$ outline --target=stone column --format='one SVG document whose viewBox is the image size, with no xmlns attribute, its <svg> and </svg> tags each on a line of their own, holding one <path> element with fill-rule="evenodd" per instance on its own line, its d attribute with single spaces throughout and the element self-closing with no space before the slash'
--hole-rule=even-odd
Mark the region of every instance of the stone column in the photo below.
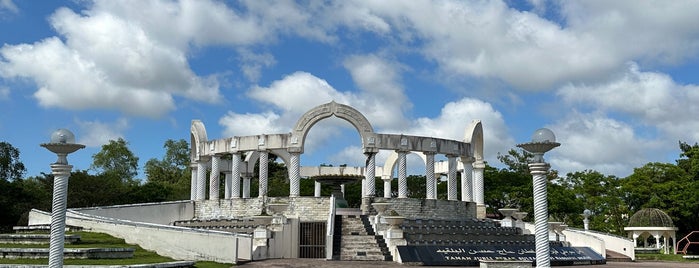
<svg viewBox="0 0 699 268">
<path fill-rule="evenodd" d="M 365 175 L 366 185 L 365 190 L 366 188 L 365 196 L 363 197 L 374 197 L 375 195 L 375 171 L 376 167 L 375 162 L 375 157 L 376 153 L 370 152 L 364 154 L 367 156 L 366 167 L 366 171 Z"/>
<path fill-rule="evenodd" d="M 290 186 L 290 197 L 298 197 L 300 194 L 300 153 L 296 152 L 292 152 L 290 158 L 290 166 L 288 172 L 289 172 Z"/>
<path fill-rule="evenodd" d="M 262 198 L 267 196 L 268 189 L 268 164 L 269 156 L 267 151 L 260 151 L 259 154 L 259 187 L 258 198 Z"/>
<path fill-rule="evenodd" d="M 209 184 L 209 200 L 218 200 L 219 198 L 220 173 L 220 167 L 221 159 L 219 155 L 213 155 L 211 161 L 211 170 Z"/>
<path fill-rule="evenodd" d="M 191 177 L 190 196 L 190 200 L 196 200 L 197 190 L 198 183 L 197 182 L 197 175 L 198 177 L 197 168 L 198 164 L 196 162 L 192 162 L 191 164 L 190 162 Z"/>
<path fill-rule="evenodd" d="M 430 152 L 425 152 L 426 158 L 425 170 L 426 180 L 426 199 L 436 199 L 437 194 L 436 193 L 436 189 L 435 184 L 436 186 L 435 167 L 435 154 Z"/>
<path fill-rule="evenodd" d="M 241 161 L 241 157 L 240 153 L 233 153 L 231 156 L 231 175 L 232 179 L 231 190 L 231 194 L 230 198 L 235 199 L 240 198 L 240 186 L 241 180 L 240 175 Z"/>
<path fill-rule="evenodd" d="M 456 160 L 456 156 L 454 155 L 447 155 L 448 161 L 448 170 L 447 179 L 448 187 L 448 200 L 453 201 L 458 201 L 457 190 L 457 179 Z"/>
<path fill-rule="evenodd" d="M 197 189 L 196 200 L 204 200 L 206 196 L 206 173 L 208 165 L 208 160 L 210 159 L 203 157 L 205 156 L 200 156 L 200 160 L 197 163 Z"/>
<path fill-rule="evenodd" d="M 486 218 L 485 212 L 484 195 L 484 178 L 483 171 L 484 173 L 485 163 L 480 160 L 473 163 L 473 198 L 477 205 L 477 218 Z"/>
<path fill-rule="evenodd" d="M 250 174 L 246 172 L 244 177 L 243 180 L 243 194 L 242 192 L 243 198 L 250 198 L 251 184 L 251 176 Z"/>
<path fill-rule="evenodd" d="M 548 163 L 530 163 L 529 166 L 530 172 L 533 177 L 534 208 L 535 228 L 535 242 L 537 267 L 550 267 L 550 254 L 549 239 L 548 216 L 547 191 L 547 181 L 546 177 L 549 167 Z"/>
<path fill-rule="evenodd" d="M 67 205 L 67 197 L 68 181 L 73 165 L 56 163 L 51 165 L 52 174 L 54 175 L 54 182 L 50 229 L 49 267 L 63 267 L 65 233 L 65 224 Z"/>
<path fill-rule="evenodd" d="M 314 183 L 314 197 L 321 197 L 321 183 L 320 183 L 316 181 Z"/>
<path fill-rule="evenodd" d="M 407 186 L 407 152 L 403 151 L 397 151 L 398 155 L 398 198 L 407 198 L 407 191 L 408 193 Z"/>
<path fill-rule="evenodd" d="M 385 198 L 389 199 L 392 198 L 391 193 L 392 189 L 391 188 L 391 177 L 389 176 L 384 178 L 382 177 L 384 193 L 384 198 Z"/>
<path fill-rule="evenodd" d="M 472 159 L 468 158 L 463 158 L 462 164 L 464 169 L 462 170 L 461 177 L 462 201 L 469 202 L 473 202 L 473 163 Z"/>
<path fill-rule="evenodd" d="M 225 181 L 224 184 L 224 199 L 229 200 L 227 199 L 231 199 L 232 193 L 232 176 L 231 171 L 227 171 L 229 170 L 223 172 Z"/>
</svg>

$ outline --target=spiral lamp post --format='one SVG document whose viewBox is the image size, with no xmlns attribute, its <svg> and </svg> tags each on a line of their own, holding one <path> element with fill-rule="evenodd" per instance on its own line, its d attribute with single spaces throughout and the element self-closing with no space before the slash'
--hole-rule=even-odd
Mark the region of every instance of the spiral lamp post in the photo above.
<svg viewBox="0 0 699 268">
<path fill-rule="evenodd" d="M 85 145 L 75 144 L 75 137 L 73 133 L 66 129 L 59 129 L 51 134 L 50 142 L 39 145 L 45 148 L 52 152 L 57 154 L 58 158 L 56 163 L 51 164 L 51 168 L 54 180 L 50 229 L 49 267 L 54 268 L 63 267 L 64 244 L 65 236 L 65 227 L 68 179 L 73 166 L 68 165 L 67 155 L 85 147 Z"/>
<path fill-rule="evenodd" d="M 530 142 L 516 145 L 534 155 L 529 164 L 528 164 L 530 172 L 533 177 L 534 210 L 535 230 L 536 264 L 537 267 L 550 267 L 550 257 L 548 220 L 547 191 L 547 182 L 546 175 L 549 171 L 550 165 L 544 161 L 543 154 L 561 145 L 555 141 L 555 136 L 553 132 L 546 128 L 542 128 L 535 131 Z"/>
<path fill-rule="evenodd" d="M 585 209 L 582 214 L 584 218 L 583 220 L 584 226 L 584 230 L 587 231 L 589 230 L 589 218 L 592 214 L 592 213 L 589 209 Z"/>
</svg>

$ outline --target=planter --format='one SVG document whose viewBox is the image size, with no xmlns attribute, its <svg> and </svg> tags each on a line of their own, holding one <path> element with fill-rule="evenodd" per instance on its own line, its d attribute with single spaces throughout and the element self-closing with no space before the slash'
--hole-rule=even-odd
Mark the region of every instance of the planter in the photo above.
<svg viewBox="0 0 699 268">
<path fill-rule="evenodd" d="M 398 227 L 404 222 L 405 218 L 406 217 L 400 216 L 383 216 L 383 219 L 385 219 L 387 223 L 388 224 L 392 227 Z"/>
</svg>

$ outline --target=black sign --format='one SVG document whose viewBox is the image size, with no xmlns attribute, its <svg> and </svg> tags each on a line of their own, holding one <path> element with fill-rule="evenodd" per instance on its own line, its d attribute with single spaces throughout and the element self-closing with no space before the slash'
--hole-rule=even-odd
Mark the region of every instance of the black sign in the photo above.
<svg viewBox="0 0 699 268">
<path fill-rule="evenodd" d="M 421 263 L 425 265 L 448 266 L 479 266 L 480 260 L 505 261 L 532 261 L 535 266 L 535 249 L 533 245 L 503 245 L 451 246 L 413 245 L 411 246 L 398 246 L 398 250 L 402 261 L 405 263 Z M 581 265 L 602 264 L 606 263 L 605 259 L 599 254 L 587 247 L 573 247 L 551 246 L 550 250 L 551 256 L 551 265 Z"/>
</svg>

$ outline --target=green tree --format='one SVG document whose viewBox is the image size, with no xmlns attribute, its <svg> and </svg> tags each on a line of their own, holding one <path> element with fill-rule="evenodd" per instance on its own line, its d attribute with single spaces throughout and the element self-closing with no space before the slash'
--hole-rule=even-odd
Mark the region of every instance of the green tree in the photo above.
<svg viewBox="0 0 699 268">
<path fill-rule="evenodd" d="M 187 191 L 190 186 L 190 181 L 191 171 L 189 167 L 189 145 L 185 140 L 181 139 L 177 141 L 168 139 L 164 144 L 165 154 L 161 160 L 154 158 L 148 160 L 144 166 L 145 173 L 149 182 L 156 182 L 182 186 L 186 186 Z"/>
<path fill-rule="evenodd" d="M 4 141 L 0 143 L 0 180 L 7 181 L 12 181 L 21 179 L 25 173 L 26 169 L 24 165 L 20 160 L 20 151 L 9 143 Z"/>
<path fill-rule="evenodd" d="M 698 218 L 695 211 L 699 211 L 699 201 L 696 193 L 699 189 L 697 182 L 683 169 L 675 165 L 667 163 L 648 163 L 642 167 L 634 169 L 634 173 L 624 179 L 621 186 L 624 193 L 624 200 L 628 205 L 631 212 L 635 212 L 643 208 L 657 208 L 666 212 L 673 220 L 676 226 L 680 229 L 680 233 L 684 233 L 699 228 Z"/>
<path fill-rule="evenodd" d="M 624 234 L 623 227 L 627 226 L 627 220 L 623 216 L 629 214 L 628 207 L 621 197 L 623 196 L 620 179 L 614 176 L 606 176 L 597 171 L 590 170 L 586 170 L 581 172 L 568 173 L 566 177 L 562 180 L 562 184 L 573 191 L 579 202 L 577 213 L 571 215 L 573 219 L 569 224 L 578 227 L 582 227 L 582 216 L 577 214 L 588 208 L 594 214 L 590 219 L 590 228 L 596 230 L 620 235 Z"/>
<path fill-rule="evenodd" d="M 110 140 L 108 144 L 103 145 L 101 151 L 93 155 L 93 163 L 91 166 L 92 169 L 102 174 L 110 176 L 114 176 L 127 183 L 135 183 L 134 178 L 137 174 L 139 158 L 134 155 L 132 151 L 128 147 L 128 142 L 121 138 L 117 140 Z"/>
<path fill-rule="evenodd" d="M 695 180 L 699 180 L 699 144 L 695 143 L 696 144 L 690 146 L 689 144 L 680 141 L 679 144 L 680 150 L 682 151 L 680 155 L 680 159 L 676 160 L 677 166 L 684 170 Z"/>
</svg>

